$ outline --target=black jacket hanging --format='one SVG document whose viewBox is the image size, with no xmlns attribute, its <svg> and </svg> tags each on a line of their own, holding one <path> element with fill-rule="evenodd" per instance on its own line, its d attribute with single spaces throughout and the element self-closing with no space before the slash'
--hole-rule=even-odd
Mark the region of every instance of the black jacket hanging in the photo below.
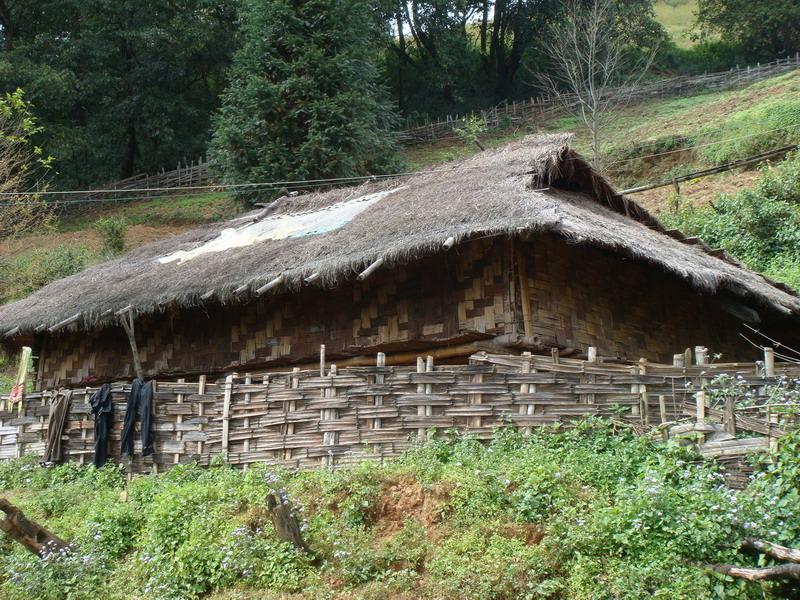
<svg viewBox="0 0 800 600">
<path fill-rule="evenodd" d="M 95 420 L 95 425 L 94 429 L 95 433 L 94 448 L 95 448 L 94 465 L 99 468 L 105 464 L 108 451 L 108 437 L 112 426 L 113 410 L 111 393 L 109 384 L 103 384 L 92 396 L 90 400 L 91 409 Z"/>
<path fill-rule="evenodd" d="M 141 424 L 142 456 L 148 456 L 153 454 L 153 442 L 151 428 L 151 407 L 153 395 L 153 385 L 152 381 L 145 383 L 137 377 L 133 382 L 128 399 L 124 421 L 121 445 L 121 457 L 132 456 L 134 452 L 134 427 L 138 413 Z"/>
</svg>

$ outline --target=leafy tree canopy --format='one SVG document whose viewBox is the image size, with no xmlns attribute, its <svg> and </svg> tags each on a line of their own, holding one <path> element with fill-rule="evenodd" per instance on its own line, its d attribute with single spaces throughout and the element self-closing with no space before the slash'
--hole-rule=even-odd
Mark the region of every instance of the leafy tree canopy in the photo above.
<svg viewBox="0 0 800 600">
<path fill-rule="evenodd" d="M 772 0 L 768 1 L 736 0 L 699 0 L 697 18 L 697 22 L 704 36 L 718 36 L 724 41 L 746 48 L 756 58 L 771 59 L 792 54 L 800 50 L 800 3 L 795 0 Z"/>
<path fill-rule="evenodd" d="M 211 155 L 224 178 L 230 182 L 297 180 L 338 177 L 384 172 L 395 168 L 394 145 L 389 131 L 394 121 L 394 112 L 379 81 L 379 74 L 372 61 L 377 43 L 385 33 L 377 14 L 362 0 L 245 0 L 241 14 L 243 43 L 234 58 L 230 85 L 223 95 L 223 103 L 212 142 Z"/>
<path fill-rule="evenodd" d="M 40 143 L 58 159 L 55 165 L 63 186 L 95 183 L 174 165 L 183 157 L 196 157 L 204 152 L 211 111 L 215 109 L 235 40 L 235 0 L 171 0 L 21 0 L 0 2 L 0 41 L 4 49 L 0 57 L 0 89 L 25 88 L 45 129 Z"/>
</svg>

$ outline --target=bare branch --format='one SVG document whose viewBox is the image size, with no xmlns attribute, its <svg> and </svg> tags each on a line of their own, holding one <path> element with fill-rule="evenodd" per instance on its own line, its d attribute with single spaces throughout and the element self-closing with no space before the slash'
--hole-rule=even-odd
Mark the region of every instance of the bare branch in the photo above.
<svg viewBox="0 0 800 600">
<path fill-rule="evenodd" d="M 613 0 L 595 0 L 587 7 L 579 0 L 566 0 L 566 18 L 552 27 L 543 46 L 553 65 L 549 73 L 535 73 L 540 82 L 557 101 L 564 111 L 581 121 L 590 134 L 594 166 L 600 168 L 600 144 L 603 131 L 612 117 L 611 110 L 625 105 L 630 99 L 632 89 L 636 87 L 648 70 L 655 56 L 655 49 L 632 62 L 629 40 L 616 28 Z"/>
</svg>

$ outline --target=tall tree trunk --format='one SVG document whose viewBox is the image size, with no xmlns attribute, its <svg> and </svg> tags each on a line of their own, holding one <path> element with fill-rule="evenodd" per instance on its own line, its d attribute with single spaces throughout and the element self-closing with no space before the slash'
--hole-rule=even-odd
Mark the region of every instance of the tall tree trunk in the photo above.
<svg viewBox="0 0 800 600">
<path fill-rule="evenodd" d="M 488 22 L 489 0 L 483 0 L 482 11 L 482 16 L 480 28 L 480 45 L 481 53 L 485 58 L 487 50 L 487 36 Z"/>
<path fill-rule="evenodd" d="M 404 71 L 407 60 L 407 56 L 405 36 L 403 29 L 403 18 L 401 13 L 400 2 L 404 0 L 397 0 L 398 4 L 396 5 L 395 18 L 398 31 L 398 96 L 398 107 L 402 115 L 405 111 L 405 106 Z"/>
</svg>

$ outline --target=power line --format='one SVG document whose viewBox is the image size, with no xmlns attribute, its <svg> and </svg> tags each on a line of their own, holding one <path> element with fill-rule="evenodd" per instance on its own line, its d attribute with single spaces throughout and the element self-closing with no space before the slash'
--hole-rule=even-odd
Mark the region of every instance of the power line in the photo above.
<svg viewBox="0 0 800 600">
<path fill-rule="evenodd" d="M 457 168 L 410 171 L 387 174 L 318 179 L 259 182 L 235 184 L 211 184 L 199 186 L 182 186 L 147 188 L 71 190 L 57 190 L 37 192 L 36 196 L 49 195 L 76 195 L 80 194 L 93 195 L 105 194 L 169 192 L 210 191 L 265 191 L 284 188 L 288 190 L 325 187 L 353 182 L 382 180 L 401 177 L 442 173 L 454 173 L 459 171 L 485 168 L 481 166 L 462 166 Z M 797 124 L 741 136 L 732 137 L 657 153 L 647 154 L 611 162 L 607 166 L 662 156 L 763 135 L 775 132 L 798 128 Z M 119 198 L 87 198 L 57 201 L 62 205 L 121 202 L 150 199 L 150 196 L 130 196 Z M 27 200 L 18 202 L 0 202 L 0 206 L 48 204 L 43 200 Z M 20 196 L 25 194 L 13 192 L 0 192 L 0 197 Z M 577 157 L 566 160 L 584 160 Z M 192 195 L 184 193 L 176 196 Z M 671 179 L 664 184 L 673 183 Z"/>
<path fill-rule="evenodd" d="M 301 187 L 312 186 L 316 184 L 334 184 L 352 181 L 364 181 L 420 175 L 455 172 L 461 170 L 484 168 L 480 166 L 464 166 L 456 168 L 412 171 L 387 174 L 370 175 L 320 179 L 294 180 L 233 184 L 211 184 L 199 186 L 180 186 L 151 188 L 101 189 L 77 190 L 58 190 L 37 192 L 36 195 L 105 194 L 143 192 L 167 192 L 177 190 L 210 190 L 250 188 L 261 188 Z M 23 194 L 15 192 L 0 192 L 0 196 L 18 196 Z"/>
</svg>

